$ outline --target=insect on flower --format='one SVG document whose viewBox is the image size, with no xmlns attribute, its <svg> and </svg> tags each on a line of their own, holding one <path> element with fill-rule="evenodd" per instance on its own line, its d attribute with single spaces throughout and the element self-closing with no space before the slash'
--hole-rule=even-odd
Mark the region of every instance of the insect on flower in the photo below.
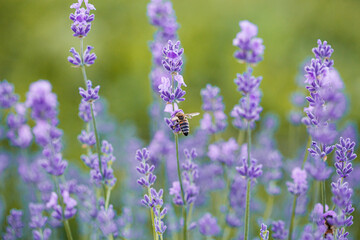
<svg viewBox="0 0 360 240">
<path fill-rule="evenodd" d="M 200 114 L 201 113 L 193 113 L 185 114 L 182 112 L 177 112 L 173 118 L 172 117 L 171 121 L 176 121 L 179 125 L 182 133 L 186 136 L 189 134 L 189 129 L 190 131 L 188 119 L 190 119 L 194 116 L 196 116 Z"/>
</svg>

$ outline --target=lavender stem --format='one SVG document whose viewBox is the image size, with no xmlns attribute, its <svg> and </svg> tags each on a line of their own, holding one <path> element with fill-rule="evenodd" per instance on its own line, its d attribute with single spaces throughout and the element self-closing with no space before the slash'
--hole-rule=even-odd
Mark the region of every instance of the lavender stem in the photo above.
<svg viewBox="0 0 360 240">
<path fill-rule="evenodd" d="M 158 236 L 155 229 L 154 217 L 154 213 L 153 208 L 150 208 L 150 214 L 152 225 L 153 234 L 153 238 L 154 240 L 158 240 L 157 236 Z M 149 186 L 148 188 L 148 194 L 150 197 L 151 199 L 151 194 Z"/>
<path fill-rule="evenodd" d="M 56 187 L 59 198 L 61 208 L 62 212 L 62 217 L 64 225 L 65 230 L 67 237 L 68 240 L 73 240 L 70 226 L 67 219 L 65 219 L 64 208 L 65 208 L 62 195 L 61 196 L 61 192 L 60 188 L 59 183 L 56 177 L 54 175 L 54 180 Z"/>
<path fill-rule="evenodd" d="M 296 207 L 297 195 L 295 195 L 294 198 L 292 207 L 292 211 L 290 225 L 289 231 L 288 240 L 291 240 L 292 238 L 292 234 L 294 226 L 295 212 Z"/>
<path fill-rule="evenodd" d="M 187 238 L 187 223 L 186 214 L 187 216 L 186 208 L 186 204 L 184 194 L 183 186 L 182 182 L 182 178 L 180 169 L 179 156 L 179 149 L 178 140 L 178 136 L 179 135 L 175 134 L 176 153 L 177 163 L 177 169 L 179 181 L 180 186 L 181 190 L 181 195 L 183 203 L 183 209 L 184 227 L 183 233 L 184 235 L 184 240 L 188 239 Z"/>
<path fill-rule="evenodd" d="M 246 203 L 245 216 L 245 225 L 244 236 L 244 240 L 248 240 L 249 230 L 250 210 L 250 194 L 251 180 L 249 177 L 247 180 Z M 250 122 L 248 122 L 247 125 L 247 131 L 248 139 L 247 143 L 248 159 L 248 166 L 250 166 L 251 159 L 250 161 L 251 153 L 251 131 Z M 250 102 L 249 95 L 248 96 L 248 102 Z"/>
<path fill-rule="evenodd" d="M 292 232 L 294 228 L 295 211 L 296 205 L 297 196 L 295 194 L 292 209 L 291 219 L 290 223 L 288 239 L 290 240 L 292 236 Z M 303 160 L 302 167 L 301 169 L 303 170 L 308 157 L 308 148 L 310 148 L 311 140 L 311 136 L 309 136 L 307 145 L 305 151 L 304 159 Z"/>
<path fill-rule="evenodd" d="M 91 102 L 90 104 L 92 120 L 93 124 L 94 132 L 96 140 L 96 146 L 98 158 L 99 164 L 99 170 L 102 177 L 102 183 L 105 200 L 105 203 L 107 200 L 106 195 L 106 191 L 105 186 L 103 180 L 104 179 L 103 175 L 101 159 L 100 151 L 101 151 L 99 139 L 98 132 L 97 130 L 95 117 L 93 107 L 93 103 Z"/>
</svg>

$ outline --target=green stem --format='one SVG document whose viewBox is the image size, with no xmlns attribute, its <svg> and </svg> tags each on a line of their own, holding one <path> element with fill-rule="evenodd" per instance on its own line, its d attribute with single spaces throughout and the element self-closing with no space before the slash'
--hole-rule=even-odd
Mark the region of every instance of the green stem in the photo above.
<svg viewBox="0 0 360 240">
<path fill-rule="evenodd" d="M 154 214 L 153 208 L 150 208 L 150 214 L 152 226 L 153 235 L 153 239 L 156 240 L 157 240 L 157 234 L 155 229 Z M 152 199 L 151 195 L 150 188 L 148 188 L 148 194 L 150 198 L 150 200 Z"/>
<path fill-rule="evenodd" d="M 186 205 L 184 196 L 184 192 L 183 188 L 181 172 L 180 168 L 179 155 L 179 151 L 178 147 L 179 149 L 178 142 L 178 136 L 179 135 L 175 134 L 176 153 L 177 163 L 177 169 L 179 182 L 181 190 L 181 195 L 184 207 Z"/>
<path fill-rule="evenodd" d="M 181 195 L 183 203 L 183 209 L 184 227 L 183 232 L 184 236 L 184 240 L 188 239 L 187 238 L 187 221 L 186 217 L 187 213 L 186 208 L 186 204 L 184 194 L 183 186 L 182 182 L 182 178 L 180 168 L 179 155 L 179 151 L 178 136 L 179 135 L 175 134 L 176 156 L 177 160 L 177 169 L 179 182 L 181 190 Z"/>
<path fill-rule="evenodd" d="M 105 201 L 107 200 L 106 197 L 106 191 L 105 186 L 103 180 L 104 179 L 103 174 L 102 167 L 101 156 L 100 151 L 101 153 L 100 142 L 96 125 L 96 122 L 93 108 L 93 104 L 91 101 L 90 104 L 92 120 L 94 131 L 95 136 L 96 140 L 96 146 L 98 158 L 99 164 L 99 169 L 102 179 L 102 185 L 104 193 Z"/>
<path fill-rule="evenodd" d="M 107 188 L 106 199 L 105 206 L 105 210 L 107 210 L 109 206 L 110 199 L 112 188 L 110 187 Z"/>
<path fill-rule="evenodd" d="M 247 240 L 248 239 L 249 231 L 250 211 L 250 194 L 251 180 L 248 176 L 247 183 L 246 200 L 245 219 L 244 239 L 245 240 Z M 250 122 L 247 122 L 247 137 L 248 137 L 247 141 L 247 145 L 248 157 L 247 161 L 248 166 L 250 166 L 251 160 L 251 133 Z M 249 94 L 248 97 L 247 95 L 249 103 Z"/>
<path fill-rule="evenodd" d="M 59 202 L 60 200 L 60 204 L 62 212 L 62 217 L 64 224 L 65 229 L 67 237 L 68 240 L 72 240 L 73 239 L 72 236 L 71 229 L 67 219 L 65 219 L 65 215 L 64 211 L 65 207 L 61 193 L 60 187 L 57 178 L 54 176 L 53 176 L 57 191 Z"/>
<path fill-rule="evenodd" d="M 321 191 L 321 203 L 323 206 L 324 212 L 325 210 L 326 205 L 325 194 L 325 181 L 321 181 L 320 183 Z"/>
<path fill-rule="evenodd" d="M 292 234 L 294 227 L 295 211 L 296 207 L 297 195 L 294 196 L 294 197 L 292 209 L 291 218 L 290 226 L 289 231 L 288 240 L 291 240 L 292 238 Z"/>
<path fill-rule="evenodd" d="M 183 205 L 183 216 L 184 222 L 183 235 L 183 239 L 186 240 L 187 240 L 187 210 L 186 205 Z"/>
<path fill-rule="evenodd" d="M 68 240 L 72 240 L 73 239 L 72 236 L 70 226 L 67 219 L 65 219 L 64 222 L 65 229 L 67 236 Z"/>
</svg>

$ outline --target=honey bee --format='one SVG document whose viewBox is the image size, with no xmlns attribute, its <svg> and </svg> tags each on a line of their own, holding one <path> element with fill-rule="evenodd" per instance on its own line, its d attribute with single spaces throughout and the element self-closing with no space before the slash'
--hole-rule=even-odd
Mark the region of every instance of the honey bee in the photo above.
<svg viewBox="0 0 360 240">
<path fill-rule="evenodd" d="M 328 215 L 324 217 L 325 221 L 325 225 L 327 228 L 325 233 L 324 234 L 325 239 L 328 234 L 329 234 L 333 235 L 335 231 L 335 226 L 331 224 L 333 219 L 333 216 L 332 215 Z"/>
<path fill-rule="evenodd" d="M 194 113 L 184 114 L 183 112 L 179 112 L 170 120 L 175 121 L 179 124 L 182 133 L 186 136 L 189 134 L 189 129 L 190 131 L 188 119 L 190 119 L 194 116 L 196 116 L 200 114 L 201 113 Z"/>
</svg>

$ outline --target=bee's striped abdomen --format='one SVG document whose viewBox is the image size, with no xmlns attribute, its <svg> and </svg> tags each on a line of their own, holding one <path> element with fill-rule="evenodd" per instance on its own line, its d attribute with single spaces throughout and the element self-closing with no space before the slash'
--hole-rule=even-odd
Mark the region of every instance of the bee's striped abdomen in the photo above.
<svg viewBox="0 0 360 240">
<path fill-rule="evenodd" d="M 187 120 L 182 121 L 180 122 L 180 126 L 182 133 L 186 136 L 188 135 L 189 131 L 189 124 Z"/>
</svg>

